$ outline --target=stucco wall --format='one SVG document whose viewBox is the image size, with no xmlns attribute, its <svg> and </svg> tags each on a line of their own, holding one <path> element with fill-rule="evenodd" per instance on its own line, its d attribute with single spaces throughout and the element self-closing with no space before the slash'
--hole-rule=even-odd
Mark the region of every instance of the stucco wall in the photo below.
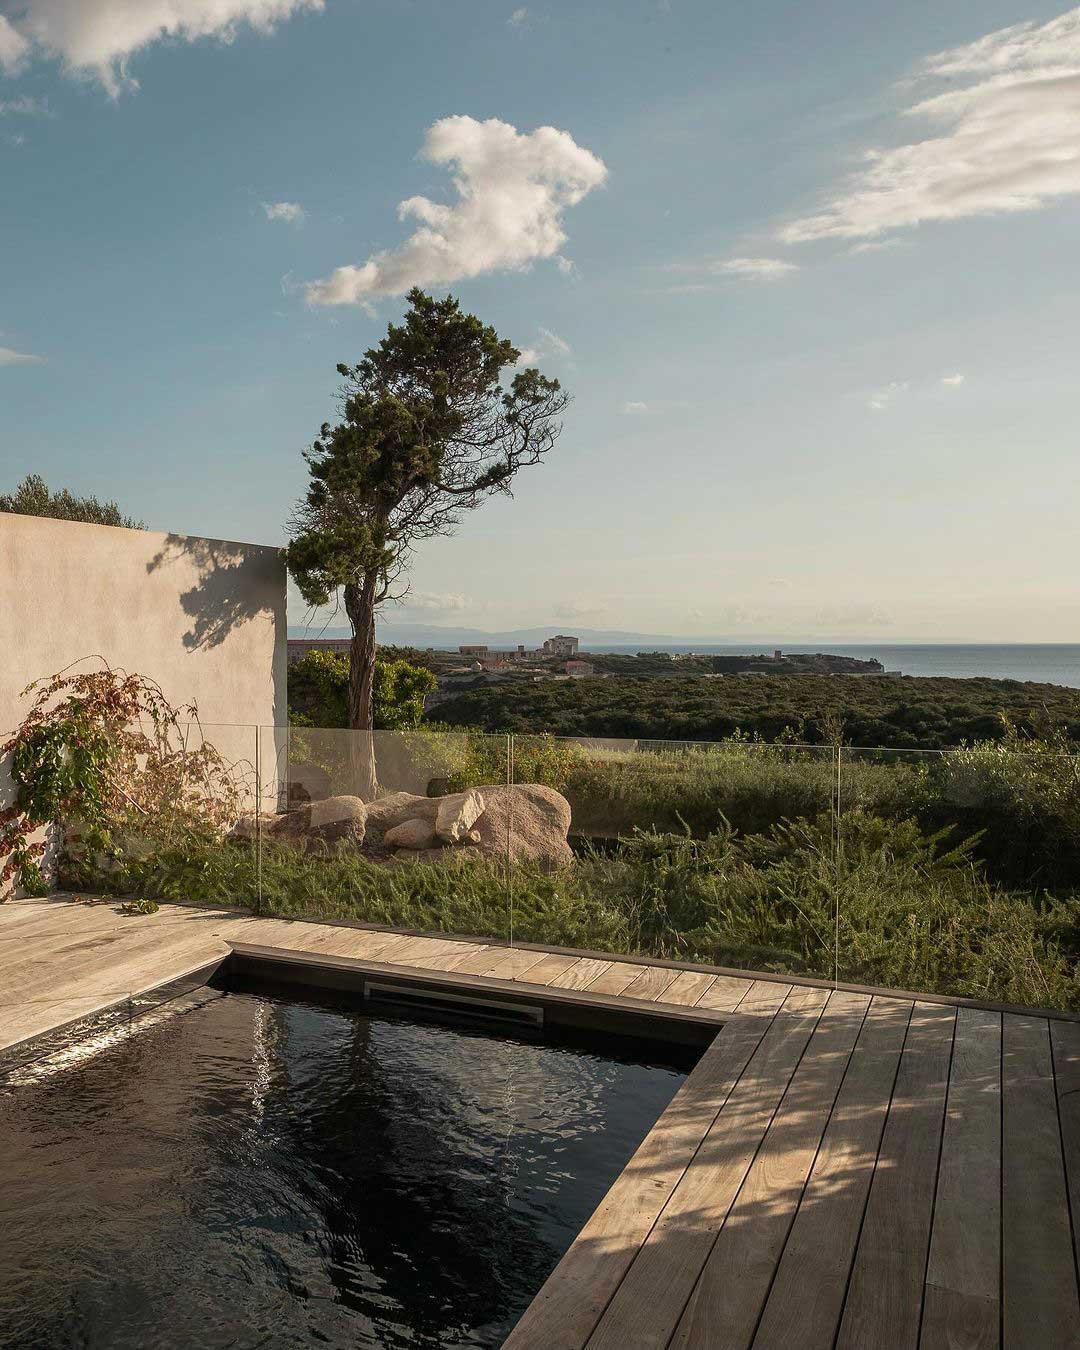
<svg viewBox="0 0 1080 1350">
<path fill-rule="evenodd" d="M 282 552 L 268 547 L 0 513 L 0 734 L 19 725 L 25 705 L 18 695 L 26 685 L 85 657 L 103 656 L 110 665 L 154 678 L 174 704 L 196 703 L 203 724 L 286 722 L 286 580 Z"/>
</svg>

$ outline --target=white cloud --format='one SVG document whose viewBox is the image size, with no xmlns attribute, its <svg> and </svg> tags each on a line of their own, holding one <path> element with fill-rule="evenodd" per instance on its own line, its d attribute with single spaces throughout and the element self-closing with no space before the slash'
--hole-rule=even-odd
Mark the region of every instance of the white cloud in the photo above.
<svg viewBox="0 0 1080 1350">
<path fill-rule="evenodd" d="M 754 280 L 774 281 L 799 269 L 797 265 L 785 260 L 767 257 L 736 257 L 715 264 L 717 272 Z"/>
<path fill-rule="evenodd" d="M 569 343 L 549 329 L 542 327 L 538 330 L 542 340 L 542 344 L 549 354 L 560 356 L 569 356 L 572 350 Z"/>
<path fill-rule="evenodd" d="M 263 202 L 262 207 L 268 220 L 298 225 L 303 223 L 306 217 L 306 212 L 300 204 L 294 202 L 283 201 L 274 203 Z"/>
<path fill-rule="evenodd" d="M 38 364 L 43 362 L 44 358 L 35 354 L 23 353 L 8 347 L 0 346 L 0 367 L 22 364 Z"/>
<path fill-rule="evenodd" d="M 96 78 L 112 96 L 138 84 L 128 73 L 127 62 L 134 54 L 165 37 L 191 42 L 208 37 L 230 42 L 243 26 L 268 33 L 277 23 L 303 11 L 322 11 L 326 0 L 19 0 L 14 18 L 0 17 L 0 67 L 12 73 L 33 55 L 60 60 L 68 71 Z"/>
<path fill-rule="evenodd" d="M 942 386 L 957 387 L 961 385 L 965 382 L 965 375 L 961 373 L 958 373 L 942 377 L 941 382 Z"/>
<path fill-rule="evenodd" d="M 402 607 L 411 611 L 426 613 L 461 612 L 471 607 L 471 601 L 465 595 L 458 593 L 446 593 L 410 592 L 402 602 Z"/>
<path fill-rule="evenodd" d="M 951 221 L 994 214 L 1033 211 L 1080 192 L 1080 6 L 1045 24 L 1030 22 L 994 32 L 972 43 L 936 54 L 924 62 L 912 86 L 922 92 L 905 110 L 905 115 L 930 122 L 941 133 L 902 146 L 867 153 L 865 166 L 816 213 L 794 221 L 778 233 L 788 243 L 830 238 L 865 239 L 932 221 Z"/>
<path fill-rule="evenodd" d="M 482 122 L 467 116 L 450 116 L 435 123 L 427 132 L 421 154 L 430 163 L 452 167 L 459 201 L 449 206 L 418 195 L 399 203 L 398 218 L 418 220 L 419 226 L 399 249 L 374 253 L 363 264 L 338 267 L 329 277 L 309 283 L 306 296 L 312 305 L 358 304 L 376 297 L 403 294 L 413 286 L 434 286 L 497 271 L 525 269 L 538 259 L 554 258 L 566 240 L 562 214 L 605 180 L 608 171 L 600 159 L 576 143 L 568 133 L 546 126 L 526 134 L 495 118 Z"/>
<path fill-rule="evenodd" d="M 29 53 L 30 45 L 27 39 L 18 32 L 9 19 L 0 13 L 0 70 L 7 74 L 14 74 L 22 65 Z"/>
<path fill-rule="evenodd" d="M 513 11 L 507 20 L 508 25 L 515 27 L 520 27 L 526 22 L 529 12 L 527 7 L 522 6 Z"/>
<path fill-rule="evenodd" d="M 516 364 L 521 367 L 535 365 L 540 359 L 568 359 L 572 353 L 571 344 L 549 329 L 541 327 L 538 331 L 538 340 L 535 346 L 521 348 L 521 354 Z"/>
<path fill-rule="evenodd" d="M 48 117 L 52 114 L 46 101 L 27 96 L 20 96 L 14 99 L 0 100 L 0 116 L 15 116 Z"/>
<path fill-rule="evenodd" d="M 868 399 L 868 406 L 874 411 L 882 411 L 889 407 L 899 396 L 907 392 L 910 386 L 908 382 L 894 381 L 874 392 Z"/>
<path fill-rule="evenodd" d="M 622 411 L 623 415 L 640 415 L 647 414 L 650 410 L 650 405 L 643 401 L 628 401 L 623 404 Z"/>
</svg>

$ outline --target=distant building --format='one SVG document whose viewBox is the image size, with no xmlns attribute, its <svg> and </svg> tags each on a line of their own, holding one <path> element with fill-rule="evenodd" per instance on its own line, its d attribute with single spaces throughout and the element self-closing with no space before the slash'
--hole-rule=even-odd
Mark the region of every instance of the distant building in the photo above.
<svg viewBox="0 0 1080 1350">
<path fill-rule="evenodd" d="M 579 649 L 579 639 L 575 636 L 557 635 L 544 641 L 542 649 L 544 654 L 564 658 L 576 657 Z"/>
<path fill-rule="evenodd" d="M 489 650 L 488 646 L 484 644 L 469 644 L 459 646 L 459 654 L 463 656 L 479 657 L 487 655 Z"/>
<path fill-rule="evenodd" d="M 578 678 L 592 676 L 595 674 L 595 667 L 593 663 L 584 660 L 576 659 L 571 659 L 566 661 L 565 666 L 565 671 L 567 675 Z"/>
<path fill-rule="evenodd" d="M 287 642 L 287 664 L 291 667 L 312 651 L 325 651 L 335 655 L 349 656 L 351 640 L 346 638 L 329 638 L 297 639 L 289 638 Z"/>
</svg>

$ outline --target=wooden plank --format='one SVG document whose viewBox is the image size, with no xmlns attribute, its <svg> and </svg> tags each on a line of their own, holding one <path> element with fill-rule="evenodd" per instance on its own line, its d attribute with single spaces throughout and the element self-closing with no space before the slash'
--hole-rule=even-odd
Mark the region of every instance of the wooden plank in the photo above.
<svg viewBox="0 0 1080 1350">
<path fill-rule="evenodd" d="M 923 1309 L 920 1350 L 991 1350 L 999 1345 L 1000 1313 L 1001 1060 L 1001 1014 L 962 1007 L 957 1014 Z"/>
<path fill-rule="evenodd" d="M 512 981 L 526 974 L 529 970 L 538 965 L 547 958 L 546 952 L 520 948 L 510 950 L 509 955 L 491 972 L 492 978 L 503 980 Z"/>
<path fill-rule="evenodd" d="M 701 1008 L 719 1011 L 735 1011 L 741 1001 L 752 988 L 755 982 L 732 976 L 718 975 L 709 988 L 701 996 L 696 1005 Z"/>
<path fill-rule="evenodd" d="M 874 997 L 866 1015 L 783 1252 L 754 1343 L 755 1350 L 831 1350 L 841 1316 L 848 1279 L 912 1005 L 898 1000 Z"/>
<path fill-rule="evenodd" d="M 836 1350 L 860 1350 L 870 1344 L 880 1350 L 916 1350 L 919 1340 L 924 1288 L 956 1014 L 956 1009 L 917 1002 L 913 1009 L 875 1169 L 849 1285 Z"/>
<path fill-rule="evenodd" d="M 622 991 L 622 996 L 647 1001 L 656 1001 L 674 981 L 679 972 L 670 968 L 654 966 L 646 966 L 633 982 Z"/>
<path fill-rule="evenodd" d="M 1063 1154 L 1073 1227 L 1074 1252 L 1076 1260 L 1080 1264 L 1080 1023 L 1052 1021 L 1050 1025 L 1055 1084 L 1062 1138 Z"/>
<path fill-rule="evenodd" d="M 32 958 L 5 961 L 0 976 L 0 1004 L 19 1004 L 43 987 L 54 991 L 58 982 L 68 986 L 78 979 L 85 979 L 93 983 L 117 961 L 141 951 L 150 952 L 171 942 L 175 937 L 197 931 L 188 925 L 174 921 L 159 922 L 161 914 L 134 917 L 114 916 L 111 926 L 61 939 L 54 935 L 49 945 Z M 199 936 L 211 936 L 200 931 Z"/>
<path fill-rule="evenodd" d="M 463 958 L 454 968 L 459 973 L 479 975 L 488 974 L 511 954 L 511 949 L 499 946 L 483 946 L 476 952 Z"/>
<path fill-rule="evenodd" d="M 427 969 L 439 971 L 457 971 L 464 960 L 488 949 L 476 944 L 457 942 L 452 949 L 442 951 L 430 955 L 412 959 L 410 963 L 421 969 Z"/>
<path fill-rule="evenodd" d="M 764 1035 L 768 1023 L 763 1017 L 734 1022 L 724 1026 L 575 1240 L 505 1342 L 503 1350 L 580 1350 L 699 1146 Z"/>
<path fill-rule="evenodd" d="M 588 1344 L 589 1350 L 646 1350 L 666 1344 L 680 1317 L 726 1217 L 812 1035 L 828 991 L 800 989 L 776 1015 L 620 1285 Z"/>
<path fill-rule="evenodd" d="M 584 989 L 590 987 L 592 982 L 609 969 L 611 962 L 594 959 L 584 958 L 549 982 L 552 987 L 571 989 Z"/>
<path fill-rule="evenodd" d="M 591 992 L 614 996 L 622 994 L 626 989 L 647 968 L 643 966 L 627 962 L 616 961 L 588 987 Z"/>
<path fill-rule="evenodd" d="M 795 986 L 779 982 L 755 980 L 739 1002 L 737 1010 L 739 1015 L 759 1015 L 772 1016 L 783 1004 Z M 828 996 L 829 990 L 811 986 L 798 986 L 798 988 L 808 988 L 812 994 Z M 697 1006 L 706 1006 L 702 1003 Z"/>
<path fill-rule="evenodd" d="M 708 991 L 717 977 L 700 972 L 682 971 L 664 991 L 660 1001 L 685 1006 L 696 1006 L 698 1002 Z"/>
<path fill-rule="evenodd" d="M 556 954 L 544 956 L 539 962 L 530 965 L 519 973 L 511 977 L 518 981 L 545 985 L 549 984 L 574 966 L 580 958 Z"/>
<path fill-rule="evenodd" d="M 1003 1341 L 1008 1350 L 1080 1346 L 1080 1310 L 1050 1046 L 1049 1025 L 1045 1019 L 1009 1015 L 1003 1017 L 1002 1066 L 1002 1305 Z"/>
<path fill-rule="evenodd" d="M 743 1350 L 749 1346 L 845 1071 L 871 1000 L 866 996 L 839 992 L 832 994 L 707 1261 L 671 1342 L 673 1350 Z"/>
</svg>

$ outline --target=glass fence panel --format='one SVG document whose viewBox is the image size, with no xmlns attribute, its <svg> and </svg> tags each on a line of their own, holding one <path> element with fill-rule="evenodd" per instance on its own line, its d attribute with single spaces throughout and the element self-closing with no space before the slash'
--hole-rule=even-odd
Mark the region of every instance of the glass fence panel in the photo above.
<svg viewBox="0 0 1080 1350">
<path fill-rule="evenodd" d="M 115 757 L 100 820 L 73 822 L 64 828 L 58 863 L 58 882 L 64 889 L 120 896 L 140 902 L 172 901 L 228 907 L 255 907 L 258 902 L 258 858 L 254 822 L 259 803 L 258 728 L 249 725 L 194 723 L 145 723 L 132 727 Z"/>
<path fill-rule="evenodd" d="M 1080 1010 L 1080 988 L 1076 976 L 1078 896 L 1080 892 L 1080 758 L 1048 744 L 1020 753 L 1008 745 L 983 744 L 934 752 L 844 748 L 841 754 L 838 870 L 841 899 L 838 933 L 838 978 L 843 981 L 1038 1007 Z"/>
<path fill-rule="evenodd" d="M 424 730 L 360 732 L 306 728 L 263 727 L 260 734 L 260 796 L 264 807 L 258 826 L 261 913 L 357 921 L 425 931 L 505 938 L 510 935 L 505 838 L 494 810 L 484 811 L 484 787 L 504 790 L 508 777 L 508 737 Z"/>
<path fill-rule="evenodd" d="M 515 939 L 519 941 L 716 965 L 765 973 L 795 973 L 829 979 L 834 975 L 836 911 L 835 868 L 836 753 L 833 749 L 747 742 L 697 743 L 514 735 L 511 748 L 512 779 L 519 795 L 509 829 Z M 648 976 L 649 995 L 661 977 Z"/>
</svg>

